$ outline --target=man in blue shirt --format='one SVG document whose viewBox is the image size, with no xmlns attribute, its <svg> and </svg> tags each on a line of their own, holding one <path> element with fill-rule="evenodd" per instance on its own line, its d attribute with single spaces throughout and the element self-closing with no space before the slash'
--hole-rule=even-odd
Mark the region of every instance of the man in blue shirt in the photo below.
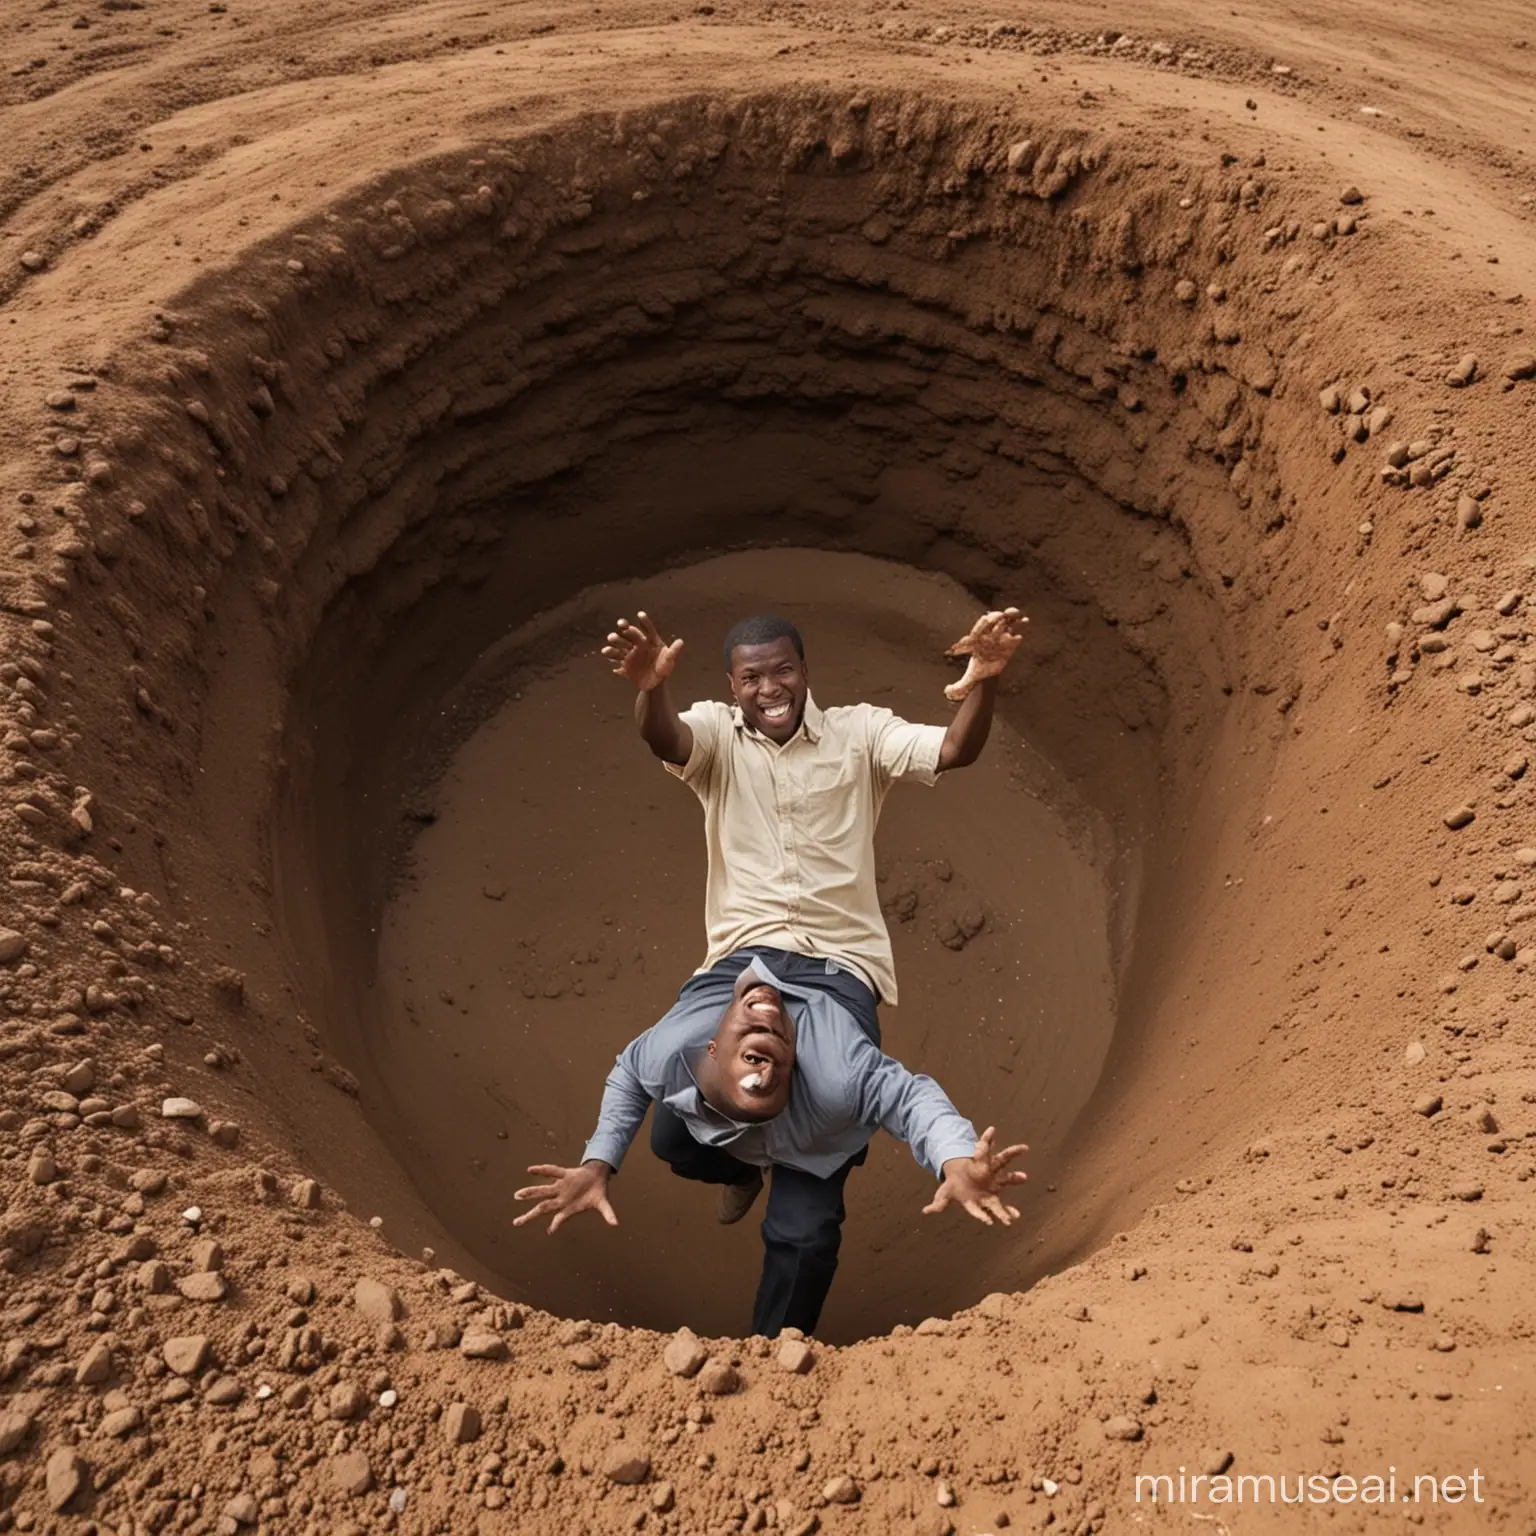
<svg viewBox="0 0 1536 1536">
<path fill-rule="evenodd" d="M 836 1269 L 844 1211 L 843 1186 L 852 1167 L 863 1161 L 874 1130 L 882 1128 L 909 1144 L 917 1161 L 941 1181 L 925 1215 L 958 1204 L 984 1224 L 1010 1224 L 1019 1214 L 1000 1197 L 1026 1174 L 1006 1168 L 1025 1146 L 993 1152 L 991 1127 L 979 1137 L 932 1078 L 914 1074 L 879 1050 L 874 994 L 837 962 L 761 946 L 738 951 L 687 981 L 674 1008 L 621 1052 L 605 1086 L 598 1124 L 578 1168 L 536 1164 L 529 1171 L 552 1182 L 515 1191 L 519 1201 L 537 1201 L 514 1225 L 551 1215 L 550 1234 L 572 1215 L 595 1208 L 610 1225 L 618 1225 L 607 1187 L 653 1103 L 652 1149 L 681 1176 L 726 1187 L 719 1220 L 740 1220 L 763 1185 L 763 1169 L 774 1170 L 763 1226 L 764 1264 L 753 1316 L 753 1333 L 774 1338 L 786 1325 L 813 1332 Z"/>
</svg>

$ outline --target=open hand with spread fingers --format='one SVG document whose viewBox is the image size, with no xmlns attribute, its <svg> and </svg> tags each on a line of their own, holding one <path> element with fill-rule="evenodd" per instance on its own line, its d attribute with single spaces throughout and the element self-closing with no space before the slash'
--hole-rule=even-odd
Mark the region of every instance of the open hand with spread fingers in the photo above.
<svg viewBox="0 0 1536 1536">
<path fill-rule="evenodd" d="M 1007 1186 L 1027 1181 L 1025 1172 L 1008 1170 L 1006 1165 L 1029 1148 L 1022 1144 L 1010 1146 L 997 1153 L 991 1151 L 996 1129 L 989 1127 L 981 1134 L 972 1157 L 951 1159 L 942 1164 L 943 1179 L 930 1204 L 923 1208 L 923 1214 L 937 1214 L 956 1202 L 977 1220 L 990 1226 L 996 1221 L 1006 1226 L 1020 1217 L 1017 1208 L 1004 1204 L 1000 1197 Z"/>
<path fill-rule="evenodd" d="M 1028 620 L 1016 607 L 1000 611 L 987 612 L 977 620 L 968 635 L 950 647 L 945 654 L 950 657 L 964 656 L 968 658 L 966 670 L 960 680 L 945 687 L 945 696 L 953 702 L 961 702 L 982 680 L 1000 675 L 1021 643 Z"/>
<path fill-rule="evenodd" d="M 521 1188 L 513 1193 L 517 1201 L 538 1201 L 532 1209 L 514 1219 L 513 1226 L 519 1227 L 548 1214 L 553 1215 L 548 1231 L 551 1236 L 568 1218 L 585 1210 L 597 1209 L 609 1226 L 618 1226 L 618 1219 L 605 1193 L 612 1170 L 607 1163 L 594 1160 L 575 1168 L 567 1168 L 554 1165 L 533 1165 L 528 1168 L 529 1173 L 550 1179 L 551 1183 Z"/>
<path fill-rule="evenodd" d="M 638 611 L 636 623 L 621 617 L 602 650 L 602 655 L 611 662 L 614 674 L 628 679 L 639 691 L 648 692 L 657 687 L 671 675 L 684 642 L 680 639 L 665 643 L 655 623 L 645 611 Z"/>
</svg>

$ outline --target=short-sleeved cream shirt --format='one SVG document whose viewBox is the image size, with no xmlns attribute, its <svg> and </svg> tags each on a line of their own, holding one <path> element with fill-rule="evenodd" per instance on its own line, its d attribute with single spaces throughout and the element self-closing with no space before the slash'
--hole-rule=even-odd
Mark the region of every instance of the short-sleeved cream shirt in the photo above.
<svg viewBox="0 0 1536 1536">
<path fill-rule="evenodd" d="M 708 952 L 701 970 L 747 945 L 763 945 L 834 960 L 857 972 L 889 1004 L 898 1000 L 891 943 L 879 904 L 872 839 L 885 795 L 898 779 L 935 784 L 946 727 L 914 724 L 869 704 L 820 709 L 808 695 L 800 729 L 781 747 L 745 723 L 739 708 L 716 701 L 697 702 L 681 715 L 693 732 L 693 750 L 685 766 L 665 765 L 695 791 L 704 807 L 708 856 L 706 911 Z"/>
</svg>

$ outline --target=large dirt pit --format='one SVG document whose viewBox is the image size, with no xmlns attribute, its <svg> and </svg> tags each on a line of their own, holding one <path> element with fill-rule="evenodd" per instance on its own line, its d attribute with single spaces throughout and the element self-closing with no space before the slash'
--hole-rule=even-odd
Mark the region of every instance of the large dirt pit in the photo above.
<svg viewBox="0 0 1536 1536">
<path fill-rule="evenodd" d="M 14 531 L 0 570 L 7 860 L 0 1023 L 0 1531 L 792 1532 L 1336 1528 L 1536 1531 L 1527 1269 L 1536 1156 L 1536 844 L 1527 756 L 1536 739 L 1532 409 L 1531 69 L 1515 8 L 1493 8 L 1456 41 L 1408 29 L 1411 5 L 1324 36 L 1289 8 L 1214 18 L 1156 6 L 1128 35 L 1063 6 L 1020 23 L 943 7 L 472 12 L 455 7 L 160 4 L 5 20 L 13 162 L 0 181 L 7 387 L 0 401 L 0 498 Z M 649 758 L 596 648 L 616 615 L 644 606 L 687 640 L 679 694 L 721 697 L 718 638 L 743 612 L 784 611 L 805 631 L 816 697 L 944 720 L 945 648 L 982 608 L 1008 601 L 1032 619 L 981 765 L 891 800 L 879 831 L 880 887 L 903 984 L 885 1044 L 1031 1153 L 1021 1224 L 1004 1232 L 918 1215 L 930 1183 L 883 1138 L 851 1181 L 842 1268 L 805 1372 L 745 1327 L 760 1247 L 638 1146 L 616 1187 L 620 1228 L 511 1229 L 526 1164 L 578 1156 L 612 1054 L 662 1012 L 702 955 L 703 850 L 696 801 Z M 662 1350 L 686 1326 L 729 1373 L 675 1374 Z"/>
</svg>

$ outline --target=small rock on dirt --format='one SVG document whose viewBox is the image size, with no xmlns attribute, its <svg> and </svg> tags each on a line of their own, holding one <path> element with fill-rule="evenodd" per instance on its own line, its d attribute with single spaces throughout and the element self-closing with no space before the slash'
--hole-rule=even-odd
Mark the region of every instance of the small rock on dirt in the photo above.
<svg viewBox="0 0 1536 1536">
<path fill-rule="evenodd" d="M 602 1468 L 604 1476 L 614 1483 L 627 1486 L 634 1486 L 645 1482 L 650 1475 L 651 1463 L 649 1456 L 633 1448 L 621 1445 L 614 1448 L 605 1460 Z"/>
<path fill-rule="evenodd" d="M 722 1361 L 710 1361 L 700 1370 L 698 1378 L 701 1389 L 712 1395 L 723 1396 L 736 1392 L 741 1384 L 739 1374 L 730 1363 Z"/>
<path fill-rule="evenodd" d="M 176 1282 L 176 1287 L 182 1296 L 189 1300 L 212 1303 L 223 1300 L 229 1289 L 221 1273 L 199 1271 L 186 1276 Z"/>
<path fill-rule="evenodd" d="M 59 1447 L 50 1455 L 45 1468 L 45 1485 L 48 1504 L 53 1511 L 61 1513 L 86 1485 L 89 1477 L 89 1466 L 73 1447 Z"/>
<path fill-rule="evenodd" d="M 240 1525 L 256 1525 L 260 1517 L 260 1507 L 254 1496 L 248 1492 L 242 1492 L 229 1499 L 223 1509 L 223 1514 Z"/>
<path fill-rule="evenodd" d="M 101 1433 L 111 1438 L 122 1439 L 139 1427 L 143 1421 L 143 1411 L 135 1404 L 129 1404 L 104 1414 L 100 1424 Z"/>
<path fill-rule="evenodd" d="M 1473 353 L 1462 354 L 1455 366 L 1446 375 L 1445 382 L 1453 388 L 1467 387 L 1478 375 L 1478 359 Z"/>
<path fill-rule="evenodd" d="M 708 1352 L 698 1338 L 689 1329 L 682 1329 L 668 1342 L 663 1352 L 663 1360 L 667 1370 L 674 1376 L 689 1378 L 696 1376 L 708 1358 Z"/>
<path fill-rule="evenodd" d="M 170 1370 L 181 1376 L 194 1376 L 202 1370 L 209 1357 L 209 1338 L 203 1335 L 173 1337 L 167 1340 L 162 1348 L 162 1357 Z"/>
<path fill-rule="evenodd" d="M 97 1340 L 85 1353 L 76 1367 L 75 1378 L 78 1385 L 98 1385 L 106 1380 L 111 1374 L 113 1362 L 112 1348 L 103 1340 Z"/>
<path fill-rule="evenodd" d="M 822 1489 L 822 1496 L 828 1503 L 844 1505 L 849 1505 L 859 1502 L 861 1495 L 861 1491 L 856 1481 L 848 1475 L 840 1475 L 826 1482 Z"/>
<path fill-rule="evenodd" d="M 8 1455 L 24 1442 L 33 1427 L 34 1419 L 32 1414 L 19 1411 L 0 1412 L 0 1455 Z"/>
<path fill-rule="evenodd" d="M 354 1294 L 354 1303 L 359 1313 L 366 1318 L 377 1323 L 387 1323 L 395 1321 L 402 1315 L 403 1309 L 399 1295 L 394 1289 L 371 1277 L 362 1277 L 357 1282 Z"/>
<path fill-rule="evenodd" d="M 482 1423 L 480 1412 L 475 1406 L 461 1401 L 451 1404 L 444 1416 L 443 1422 L 445 1435 L 450 1445 L 468 1444 L 478 1440 L 481 1433 Z"/>
<path fill-rule="evenodd" d="M 814 1363 L 814 1354 L 809 1345 L 802 1340 L 790 1339 L 782 1342 L 777 1353 L 777 1363 L 780 1369 L 794 1374 L 803 1374 L 809 1371 Z"/>
<path fill-rule="evenodd" d="M 505 1340 L 498 1334 L 484 1329 L 469 1329 L 463 1335 L 459 1344 L 460 1353 L 469 1359 L 500 1360 L 507 1358 L 508 1350 Z"/>
<path fill-rule="evenodd" d="M 373 1475 L 366 1454 L 359 1450 L 351 1450 L 331 1458 L 329 1466 L 331 1482 L 336 1489 L 343 1494 L 354 1497 L 367 1493 L 373 1487 Z"/>
<path fill-rule="evenodd" d="M 1433 629 L 1444 629 L 1460 610 L 1459 605 L 1455 599 L 1448 597 L 1416 609 L 1411 616 L 1414 623 L 1426 626 Z"/>
<path fill-rule="evenodd" d="M 1139 1421 L 1128 1416 L 1121 1415 L 1112 1417 L 1104 1423 L 1104 1434 L 1107 1439 L 1128 1442 L 1140 1440 L 1143 1433 L 1143 1427 Z"/>
<path fill-rule="evenodd" d="M 207 1238 L 199 1240 L 192 1245 L 189 1256 L 194 1270 L 198 1272 L 210 1273 L 222 1270 L 224 1257 L 222 1246 L 216 1239 Z"/>
</svg>

